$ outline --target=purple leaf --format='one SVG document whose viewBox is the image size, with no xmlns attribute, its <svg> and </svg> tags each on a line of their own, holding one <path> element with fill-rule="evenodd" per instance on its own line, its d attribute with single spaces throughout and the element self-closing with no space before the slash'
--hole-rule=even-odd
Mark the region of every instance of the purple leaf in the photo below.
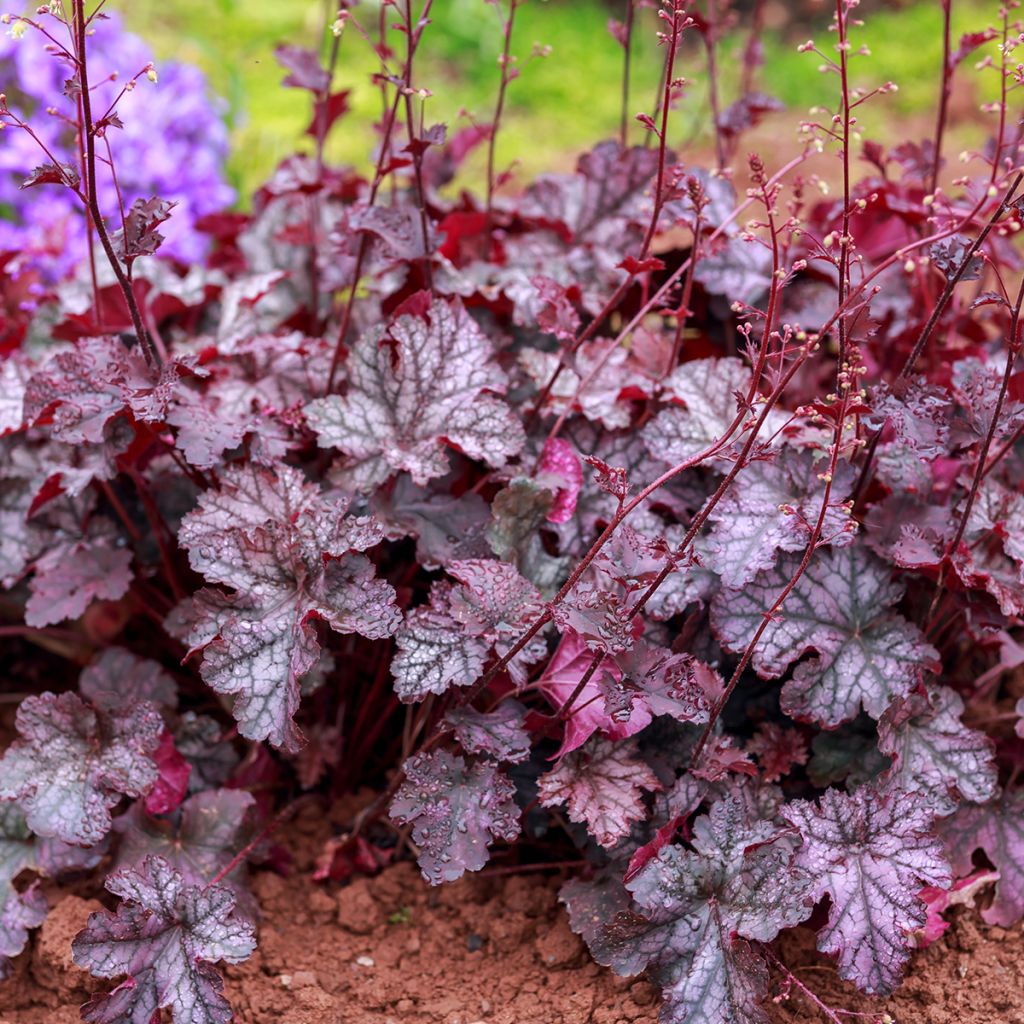
<svg viewBox="0 0 1024 1024">
<path fill-rule="evenodd" d="M 710 358 L 691 361 L 676 368 L 665 383 L 666 391 L 665 397 L 674 403 L 659 413 L 644 429 L 642 435 L 652 456 L 662 461 L 675 464 L 696 455 L 722 437 L 736 416 L 738 409 L 736 392 L 745 393 L 750 384 L 750 371 L 741 360 L 733 358 Z"/>
<path fill-rule="evenodd" d="M 444 693 L 452 686 L 469 686 L 482 675 L 490 645 L 484 638 L 463 635 L 447 606 L 447 590 L 439 590 L 435 587 L 432 593 L 430 605 L 418 607 L 410 612 L 396 634 L 396 653 L 391 664 L 395 690 L 401 700 L 407 703 L 422 699 L 431 693 Z"/>
<path fill-rule="evenodd" d="M 996 794 L 997 773 L 992 742 L 982 733 L 966 727 L 961 718 L 965 707 L 962 700 L 950 687 L 935 687 L 927 694 L 916 692 L 892 705 L 878 722 L 878 749 L 895 760 L 889 774 L 903 790 L 918 790 L 927 797 L 936 815 L 949 815 L 955 810 L 960 798 L 977 803 L 984 803 Z"/>
<path fill-rule="evenodd" d="M 430 490 L 418 487 L 407 475 L 397 477 L 389 494 L 383 489 L 375 494 L 371 502 L 372 511 L 384 525 L 389 539 L 412 534 L 417 540 L 416 560 L 426 569 L 431 570 L 444 566 L 457 559 L 481 557 L 491 553 L 484 536 L 490 516 L 487 504 L 480 495 L 469 491 L 454 498 L 435 483 Z"/>
<path fill-rule="evenodd" d="M 633 956 L 620 954 L 613 966 L 620 973 L 634 973 L 645 965 L 662 988 L 667 1003 L 662 1018 L 674 1024 L 763 1024 L 768 1019 L 759 1006 L 767 990 L 767 973 L 763 961 L 748 942 L 771 942 L 782 929 L 803 921 L 811 912 L 810 881 L 794 865 L 794 844 L 790 835 L 768 821 L 751 822 L 741 802 L 726 796 L 693 823 L 691 851 L 677 845 L 666 846 L 627 884 L 640 913 L 614 922 L 607 928 L 627 952 L 635 946 Z"/>
<path fill-rule="evenodd" d="M 386 332 L 378 328 L 363 335 L 352 348 L 347 365 L 347 391 L 344 396 L 332 395 L 307 405 L 307 418 L 322 447 L 336 447 L 347 456 L 340 473 L 340 482 L 361 491 L 371 491 L 396 471 L 408 471 L 418 485 L 448 472 L 448 446 L 497 467 L 522 449 L 525 436 L 519 419 L 495 393 L 505 392 L 506 376 L 493 360 L 494 347 L 459 302 L 450 303 L 435 299 L 426 319 L 410 315 L 400 316 Z"/>
<path fill-rule="evenodd" d="M 292 45 L 280 45 L 275 48 L 274 53 L 277 60 L 289 73 L 282 82 L 283 86 L 303 89 L 319 94 L 329 88 L 331 79 L 327 70 L 322 67 L 319 56 L 312 50 Z"/>
<path fill-rule="evenodd" d="M 1024 916 L 1024 789 L 1004 793 L 1000 798 L 984 804 L 963 803 L 954 815 L 940 823 L 939 831 L 956 875 L 963 878 L 974 870 L 973 854 L 980 848 L 1001 874 L 992 905 L 981 913 L 987 923 L 1004 927 L 1015 926 Z"/>
<path fill-rule="evenodd" d="M 0 799 L 20 801 L 30 829 L 39 836 L 55 837 L 69 843 L 88 845 L 99 842 L 111 827 L 110 809 L 124 796 L 143 796 L 157 780 L 157 767 L 153 759 L 164 725 L 158 712 L 149 702 L 129 703 L 107 713 L 86 704 L 74 693 L 46 694 L 25 698 L 17 710 L 16 727 L 19 735 L 0 760 Z"/>
<path fill-rule="evenodd" d="M 371 517 L 347 516 L 345 501 L 330 502 L 295 469 L 283 465 L 275 471 L 251 465 L 225 471 L 219 489 L 203 492 L 197 508 L 183 519 L 178 541 L 188 550 L 191 566 L 211 581 L 234 588 L 233 595 L 205 588 L 180 610 L 177 631 L 193 649 L 203 648 L 202 676 L 215 691 L 231 696 L 240 733 L 251 739 L 266 740 L 292 753 L 301 745 L 301 734 L 292 719 L 300 701 L 300 680 L 317 662 L 321 651 L 311 619 L 320 618 L 338 633 L 356 632 L 371 639 L 390 636 L 399 621 L 392 587 L 376 578 L 373 564 L 359 552 L 379 542 L 383 531 Z"/>
<path fill-rule="evenodd" d="M 890 609 L 902 596 L 903 587 L 892 581 L 889 567 L 858 545 L 818 551 L 774 620 L 769 623 L 754 652 L 752 666 L 762 678 L 779 678 L 790 664 L 811 650 L 815 656 L 798 664 L 782 691 L 782 708 L 793 717 L 810 720 L 829 728 L 854 717 L 861 706 L 877 719 L 895 699 L 906 696 L 938 662 L 938 653 L 926 641 L 918 628 Z M 784 555 L 774 569 L 763 571 L 743 590 L 724 590 L 712 601 L 711 626 L 724 648 L 731 652 L 742 652 L 763 620 L 763 615 L 795 574 L 801 556 Z"/>
<path fill-rule="evenodd" d="M 390 805 L 390 817 L 399 825 L 412 825 L 412 839 L 420 849 L 418 862 L 425 879 L 434 885 L 460 878 L 466 871 L 480 870 L 489 858 L 488 843 L 493 840 L 513 841 L 520 833 L 519 810 L 514 800 L 515 787 L 493 763 L 480 762 L 470 765 L 461 757 L 440 750 L 431 753 L 417 754 L 403 765 L 406 776 Z"/>
<path fill-rule="evenodd" d="M 633 823 L 645 815 L 641 792 L 661 789 L 658 779 L 650 768 L 639 756 L 634 741 L 616 743 L 602 739 L 594 739 L 584 747 L 565 755 L 554 768 L 539 778 L 539 795 L 542 806 L 551 807 L 563 803 L 567 805 L 569 820 L 586 825 L 587 829 L 602 846 L 611 847 L 628 834 Z"/>
<path fill-rule="evenodd" d="M 177 706 L 177 687 L 173 678 L 155 661 L 137 656 L 122 647 L 109 647 L 82 672 L 79 681 L 79 692 L 96 707 L 105 711 L 111 711 L 124 704 L 137 701 L 148 701 L 160 707 L 172 709 Z"/>
<path fill-rule="evenodd" d="M 756 237 L 747 240 L 739 235 L 728 239 L 718 251 L 702 255 L 694 272 L 694 277 L 710 294 L 720 296 L 730 302 L 754 303 L 768 290 L 771 283 L 772 265 L 771 249 Z"/>
<path fill-rule="evenodd" d="M 940 843 L 932 830 L 933 811 L 919 794 L 864 786 L 849 794 L 828 788 L 818 802 L 794 801 L 784 806 L 782 816 L 800 831 L 803 841 L 796 859 L 812 880 L 815 899 L 831 896 L 829 919 L 818 935 L 818 949 L 838 956 L 838 974 L 870 994 L 889 994 L 899 982 L 910 953 L 910 933 L 924 924 L 927 911 L 918 893 L 925 884 L 945 888 L 953 881 Z"/>
<path fill-rule="evenodd" d="M 530 754 L 530 738 L 525 726 L 526 708 L 514 699 L 505 699 L 491 712 L 480 712 L 467 705 L 453 708 L 445 714 L 445 724 L 453 729 L 456 739 L 467 753 L 489 755 L 500 761 L 518 763 L 526 760 Z"/>
<path fill-rule="evenodd" d="M 406 205 L 386 207 L 375 205 L 355 208 L 349 215 L 349 226 L 352 231 L 367 233 L 379 241 L 374 251 L 377 258 L 388 264 L 400 264 L 428 257 L 436 245 L 436 238 L 429 228 L 425 244 L 422 221 L 418 211 L 413 207 Z"/>
<path fill-rule="evenodd" d="M 139 257 L 153 255 L 163 242 L 165 237 L 157 230 L 159 226 L 168 220 L 176 203 L 154 197 L 148 200 L 136 199 L 125 214 L 124 227 L 112 233 L 110 239 L 115 252 L 120 260 L 129 266 Z"/>
<path fill-rule="evenodd" d="M 139 868 L 117 871 L 106 880 L 107 889 L 124 900 L 115 914 L 105 910 L 93 914 L 71 945 L 75 963 L 101 978 L 126 977 L 126 981 L 107 994 L 94 997 L 82 1008 L 83 1019 L 91 1024 L 115 1024 L 123 1021 L 148 1022 L 159 1017 L 161 1008 L 169 1009 L 173 1024 L 228 1024 L 233 1014 L 222 992 L 223 980 L 212 964 L 222 960 L 234 964 L 244 962 L 256 948 L 254 926 L 234 915 L 235 897 L 225 886 L 190 886 L 163 857 L 148 857 Z"/>
<path fill-rule="evenodd" d="M 528 188 L 520 209 L 521 215 L 552 224 L 563 224 L 576 243 L 614 247 L 619 254 L 626 245 L 623 235 L 649 218 L 649 198 L 646 193 L 657 170 L 657 153 L 644 147 L 622 148 L 618 142 L 607 139 L 579 158 L 575 175 L 548 175 L 540 177 Z"/>
<path fill-rule="evenodd" d="M 605 693 L 615 682 L 606 683 L 603 677 L 607 675 L 615 676 L 619 671 L 611 659 L 605 658 L 577 696 L 565 722 L 563 742 L 556 756 L 562 757 L 581 746 L 598 730 L 611 739 L 623 739 L 642 731 L 651 721 L 650 711 L 641 704 L 632 709 L 627 720 L 617 719 L 607 713 Z M 538 687 L 555 709 L 560 711 L 576 690 L 593 661 L 594 654 L 583 638 L 571 630 L 567 630 L 538 682 Z"/>
<path fill-rule="evenodd" d="M 825 484 L 817 478 L 823 467 L 807 453 L 784 449 L 771 461 L 757 460 L 746 466 L 711 514 L 714 527 L 708 539 L 704 564 L 719 575 L 726 586 L 738 589 L 751 582 L 759 572 L 774 565 L 778 551 L 796 552 L 805 550 L 820 514 Z M 822 530 L 822 541 L 839 547 L 852 541 L 857 526 L 844 503 L 853 487 L 855 474 L 848 463 L 840 462 L 835 473 L 829 503 Z"/>
<path fill-rule="evenodd" d="M 22 183 L 19 187 L 23 189 L 49 183 L 59 184 L 76 189 L 80 181 L 79 173 L 74 166 L 66 163 L 55 164 L 48 163 L 36 167 Z"/>
<path fill-rule="evenodd" d="M 133 557 L 130 549 L 112 547 L 98 540 L 98 542 L 77 544 L 67 549 L 55 551 L 37 562 L 25 613 L 25 621 L 30 626 L 41 627 L 80 617 L 94 600 L 118 600 L 127 593 L 133 580 L 131 565 Z"/>
<path fill-rule="evenodd" d="M 667 715 L 681 722 L 706 723 L 712 705 L 724 689 L 724 684 L 716 671 L 686 654 L 676 654 L 640 638 L 630 650 L 615 656 L 614 663 L 619 672 L 606 672 L 599 681 L 605 700 L 605 710 L 615 721 L 628 721 L 635 705 L 639 705 L 652 716 Z M 620 708 L 617 714 L 613 704 Z"/>
<path fill-rule="evenodd" d="M 250 838 L 255 797 L 241 790 L 217 789 L 198 793 L 190 797 L 169 817 L 156 817 L 147 813 L 138 802 L 114 821 L 114 827 L 121 837 L 116 863 L 117 868 L 138 867 L 148 855 L 158 855 L 166 860 L 188 885 L 205 886 L 229 865 Z M 245 884 L 244 858 L 221 882 L 233 891 L 246 916 L 255 916 L 256 904 Z"/>
<path fill-rule="evenodd" d="M 411 611 L 396 636 L 397 653 L 392 663 L 396 691 L 403 702 L 420 699 L 430 693 L 444 693 L 451 685 L 468 686 L 482 674 L 488 653 L 494 648 L 505 650 L 524 628 L 543 611 L 543 602 L 535 587 L 522 577 L 514 567 L 506 563 L 481 559 L 456 561 L 449 566 L 449 573 L 461 582 L 457 587 L 439 583 L 432 588 L 430 603 Z M 531 646 L 515 659 L 513 671 L 520 671 L 524 664 L 537 660 L 538 649 Z"/>
</svg>

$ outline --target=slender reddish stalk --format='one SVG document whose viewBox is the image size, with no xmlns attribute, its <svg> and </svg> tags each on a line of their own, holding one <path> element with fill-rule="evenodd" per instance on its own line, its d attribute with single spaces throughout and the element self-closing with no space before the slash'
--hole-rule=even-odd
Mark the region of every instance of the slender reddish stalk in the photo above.
<svg viewBox="0 0 1024 1024">
<path fill-rule="evenodd" d="M 624 53 L 621 92 L 621 112 L 619 138 L 620 144 L 624 149 L 628 143 L 628 130 L 630 121 L 629 104 L 632 55 L 632 43 L 635 15 L 634 0 L 625 0 L 626 6 L 623 28 L 624 37 L 623 42 Z"/>
<path fill-rule="evenodd" d="M 486 200 L 486 211 L 489 219 L 492 210 L 495 185 L 495 162 L 497 137 L 504 110 L 508 86 L 515 76 L 512 65 L 511 44 L 515 13 L 520 0 L 509 0 L 509 13 L 503 24 L 503 49 L 499 58 L 500 78 L 495 111 L 488 138 Z"/>
<path fill-rule="evenodd" d="M 87 38 L 88 21 L 84 8 L 84 0 L 73 0 L 73 24 L 85 136 L 86 175 L 83 183 L 88 204 L 99 239 L 120 287 L 130 314 L 135 332 L 146 361 L 153 367 L 159 367 L 163 361 L 144 325 L 130 280 L 114 250 L 105 226 L 99 205 L 96 181 L 95 132 L 91 114 L 90 88 L 88 75 Z"/>
<path fill-rule="evenodd" d="M 951 63 L 951 26 L 952 0 L 941 0 L 943 13 L 943 48 L 939 103 L 937 113 L 934 144 L 933 162 L 929 182 L 929 192 L 934 193 L 937 189 L 942 157 L 942 148 L 948 113 L 948 105 L 952 89 L 953 71 Z"/>
</svg>

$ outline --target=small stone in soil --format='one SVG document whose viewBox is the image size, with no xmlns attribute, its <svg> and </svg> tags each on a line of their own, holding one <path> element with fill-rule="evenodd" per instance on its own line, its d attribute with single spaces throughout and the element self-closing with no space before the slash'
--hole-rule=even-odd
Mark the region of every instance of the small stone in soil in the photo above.
<svg viewBox="0 0 1024 1024">
<path fill-rule="evenodd" d="M 470 952 L 477 952 L 482 948 L 484 941 L 482 937 L 475 933 L 471 933 L 467 938 L 466 942 L 467 950 Z"/>
</svg>

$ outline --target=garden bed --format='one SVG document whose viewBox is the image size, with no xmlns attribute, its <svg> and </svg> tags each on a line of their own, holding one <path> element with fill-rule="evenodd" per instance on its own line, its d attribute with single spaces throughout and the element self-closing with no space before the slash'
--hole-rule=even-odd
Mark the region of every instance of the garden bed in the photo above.
<svg viewBox="0 0 1024 1024">
<path fill-rule="evenodd" d="M 345 885 L 312 883 L 313 861 L 331 827 L 326 816 L 311 807 L 288 828 L 292 867 L 287 877 L 265 869 L 252 877 L 261 910 L 258 951 L 246 964 L 226 969 L 226 992 L 239 1024 L 656 1024 L 659 1000 L 656 990 L 642 979 L 617 977 L 591 960 L 581 940 L 573 934 L 557 898 L 562 872 L 479 873 L 448 886 L 429 889 L 410 862 L 396 863 L 374 878 L 359 877 Z M 814 952 L 812 930 L 800 928 L 784 937 L 785 958 L 799 978 L 834 1008 L 890 1014 L 897 1024 L 1014 1024 L 1024 1020 L 1024 932 L 982 926 L 976 911 L 963 910 L 942 940 L 915 956 L 903 987 L 886 1003 L 868 1001 L 838 979 L 829 961 Z M 79 1020 L 78 1005 L 104 986 L 73 965 L 68 948 L 101 894 L 84 889 L 62 897 L 27 951 L 17 960 L 15 977 L 0 990 L 0 1024 L 71 1024 Z M 780 1001 L 769 1009 L 774 1024 L 822 1020 L 795 991 L 786 999 L 783 980 L 776 977 L 773 991 Z"/>
</svg>

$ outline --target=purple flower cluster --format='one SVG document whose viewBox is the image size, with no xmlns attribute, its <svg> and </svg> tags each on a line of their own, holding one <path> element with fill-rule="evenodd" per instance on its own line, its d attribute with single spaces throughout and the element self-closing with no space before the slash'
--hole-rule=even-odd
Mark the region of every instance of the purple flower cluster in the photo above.
<svg viewBox="0 0 1024 1024">
<path fill-rule="evenodd" d="M 143 78 L 117 102 L 116 109 L 124 128 L 109 128 L 97 145 L 99 202 L 111 225 L 118 226 L 118 185 L 126 207 L 136 198 L 156 196 L 176 202 L 173 218 L 161 229 L 166 239 L 161 252 L 188 262 L 202 258 L 207 240 L 194 228 L 197 219 L 231 204 L 235 193 L 223 177 L 229 142 L 222 101 L 210 96 L 203 73 L 186 64 L 170 63 L 159 66 L 159 85 Z M 0 146 L 0 252 L 19 252 L 12 270 L 32 267 L 51 280 L 68 274 L 86 255 L 85 219 L 81 204 L 70 191 L 54 184 L 23 191 L 18 187 L 33 167 L 48 160 L 27 132 L 8 128 Z M 76 101 L 64 95 L 64 83 L 73 74 L 41 32 L 30 29 L 19 37 L 17 31 L 0 37 L 0 91 L 6 94 L 9 107 L 28 123 L 53 156 L 78 167 L 75 130 Z M 125 30 L 117 17 L 96 20 L 89 52 L 94 118 L 100 118 L 127 83 L 154 59 L 145 41 Z M 107 161 L 107 142 L 113 157 L 116 180 Z M 47 18 L 50 29 L 61 27 Z"/>
</svg>

